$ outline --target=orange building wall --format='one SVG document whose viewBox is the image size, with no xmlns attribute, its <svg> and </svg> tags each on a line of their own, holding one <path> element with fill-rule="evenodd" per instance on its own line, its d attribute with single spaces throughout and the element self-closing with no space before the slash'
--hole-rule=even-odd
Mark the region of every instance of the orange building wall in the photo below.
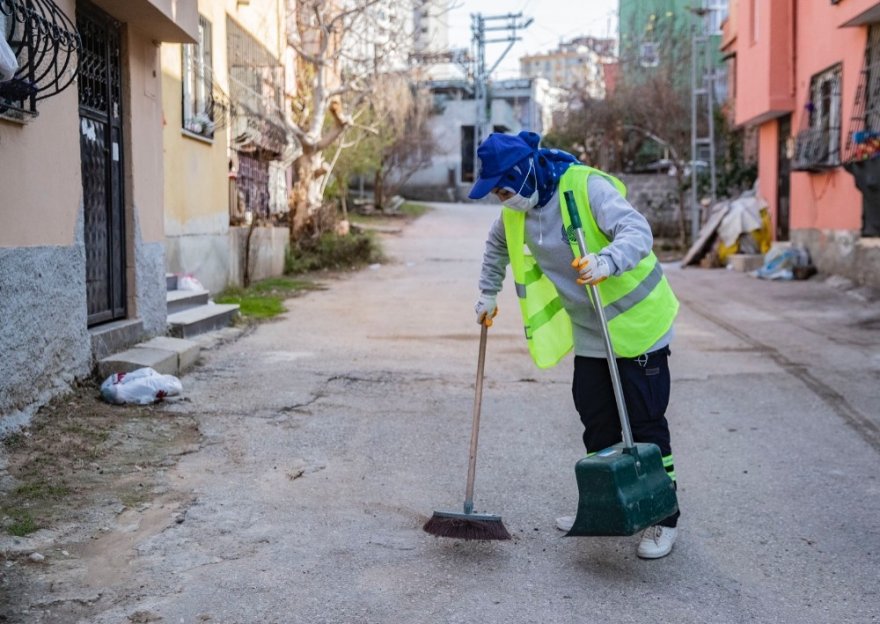
<svg viewBox="0 0 880 624">
<path fill-rule="evenodd" d="M 867 26 L 842 27 L 843 23 L 877 4 L 877 0 L 850 0 L 837 5 L 826 2 L 796 2 L 791 17 L 796 20 L 794 52 L 795 56 L 793 134 L 806 127 L 805 107 L 810 97 L 810 81 L 813 76 L 839 63 L 842 65 L 840 150 L 843 157 L 864 57 Z M 862 221 L 862 198 L 851 175 L 840 167 L 825 173 L 792 172 L 790 229 L 847 230 L 860 230 Z M 784 64 L 770 65 L 772 72 L 743 72 L 751 63 L 768 62 L 749 43 L 749 8 L 753 3 L 748 0 L 740 0 L 740 14 L 737 44 L 737 63 L 739 67 L 737 89 L 737 121 L 766 112 L 754 108 L 754 102 L 762 103 L 767 112 L 774 101 L 765 94 L 756 95 Z M 771 206 L 771 214 L 776 215 L 777 125 L 775 120 L 760 125 L 759 142 L 759 184 L 762 194 Z M 761 45 L 761 21 L 772 2 L 755 2 L 761 9 L 757 47 Z M 789 0 L 772 0 L 773 4 L 784 3 Z M 773 28 L 784 27 L 777 19 Z"/>
<path fill-rule="evenodd" d="M 735 44 L 736 52 L 736 109 L 735 120 L 738 125 L 760 124 L 791 111 L 794 106 L 794 75 L 792 63 L 792 17 L 794 0 L 741 0 L 737 8 Z"/>
<path fill-rule="evenodd" d="M 759 196 L 767 201 L 775 229 L 777 209 L 777 185 L 778 163 L 777 152 L 778 122 L 774 120 L 761 125 L 758 130 L 758 180 Z"/>
</svg>

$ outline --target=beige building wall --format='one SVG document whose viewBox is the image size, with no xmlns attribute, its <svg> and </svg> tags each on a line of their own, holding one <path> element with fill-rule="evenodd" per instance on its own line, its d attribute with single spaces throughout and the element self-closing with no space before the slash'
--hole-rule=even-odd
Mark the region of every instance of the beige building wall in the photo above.
<svg viewBox="0 0 880 624">
<path fill-rule="evenodd" d="M 213 139 L 207 139 L 183 130 L 182 99 L 183 95 L 182 74 L 183 51 L 181 45 L 166 44 L 162 48 L 162 81 L 164 120 L 163 140 L 165 179 L 165 230 L 167 237 L 211 233 L 226 233 L 229 223 L 227 166 L 227 126 L 215 130 Z M 199 0 L 198 11 L 211 23 L 212 63 L 213 75 L 220 89 L 228 95 L 225 0 Z"/>
<path fill-rule="evenodd" d="M 89 318 L 86 256 L 92 242 L 85 231 L 80 143 L 83 130 L 79 117 L 78 83 L 73 83 L 62 92 L 37 102 L 38 115 L 25 124 L 0 120 L 0 293 L 0 316 L 9 330 L 0 333 L 0 431 L 26 422 L 38 407 L 65 390 L 72 382 L 89 376 L 96 360 L 146 337 L 166 332 L 164 260 L 163 123 L 159 41 L 187 41 L 191 36 L 188 24 L 198 23 L 194 0 L 101 0 L 95 2 L 119 22 L 122 83 L 122 144 L 120 148 L 125 238 L 123 308 L 114 301 L 112 314 L 104 316 L 102 311 Z M 77 0 L 55 0 L 59 7 L 75 25 Z M 112 317 L 114 322 L 97 323 Z"/>
<path fill-rule="evenodd" d="M 0 240 L 0 247 L 16 247 L 72 245 L 82 197 L 77 89 L 75 83 L 59 94 L 38 103 L 39 116 L 25 124 L 10 121 L 0 120 Z M 75 0 L 56 0 L 59 8 L 69 16 L 74 16 Z"/>
<path fill-rule="evenodd" d="M 235 0 L 224 0 L 228 14 L 236 21 L 253 35 L 277 58 L 283 58 L 284 49 L 286 45 L 285 31 L 286 17 L 285 0 L 251 0 L 246 4 L 240 4 Z"/>
<path fill-rule="evenodd" d="M 179 45 L 164 45 L 162 51 L 162 81 L 164 120 L 164 223 L 166 239 L 166 271 L 193 275 L 213 294 L 241 281 L 244 264 L 240 256 L 244 253 L 240 238 L 230 228 L 230 191 L 229 168 L 235 157 L 230 144 L 229 125 L 217 128 L 211 140 L 183 129 L 183 48 Z M 286 5 L 285 0 L 251 0 L 245 5 L 233 0 L 198 0 L 198 12 L 211 24 L 211 59 L 214 82 L 228 98 L 232 92 L 229 84 L 227 15 L 247 31 L 283 63 L 285 47 Z M 283 271 L 284 247 L 277 252 L 282 267 L 274 275 Z M 253 263 L 248 269 L 255 276 Z"/>
<path fill-rule="evenodd" d="M 127 205 L 135 211 L 143 242 L 161 242 L 164 238 L 163 205 L 162 127 L 160 46 L 148 35 L 143 34 L 136 28 L 129 26 L 124 47 L 127 51 L 128 62 L 124 74 L 127 84 L 128 97 L 125 103 L 129 105 L 125 123 L 127 167 L 125 172 Z"/>
</svg>

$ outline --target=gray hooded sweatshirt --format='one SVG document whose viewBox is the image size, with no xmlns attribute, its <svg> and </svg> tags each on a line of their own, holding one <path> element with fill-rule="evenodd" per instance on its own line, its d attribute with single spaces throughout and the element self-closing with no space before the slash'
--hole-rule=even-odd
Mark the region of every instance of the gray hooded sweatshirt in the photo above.
<svg viewBox="0 0 880 624">
<path fill-rule="evenodd" d="M 564 229 L 558 190 L 546 205 L 527 211 L 525 221 L 525 242 L 541 269 L 555 286 L 573 325 L 574 351 L 577 356 L 606 358 L 604 343 L 598 319 L 585 287 L 576 283 L 577 273 L 571 266 L 573 255 Z M 587 181 L 591 212 L 599 228 L 611 242 L 600 253 L 607 261 L 614 277 L 632 269 L 652 251 L 653 237 L 649 224 L 643 216 L 631 206 L 610 182 L 598 175 L 590 175 Z M 492 225 L 486 243 L 478 289 L 483 293 L 496 294 L 501 290 L 509 260 L 503 223 L 500 216 Z M 671 328 L 648 352 L 668 346 L 673 336 Z"/>
</svg>

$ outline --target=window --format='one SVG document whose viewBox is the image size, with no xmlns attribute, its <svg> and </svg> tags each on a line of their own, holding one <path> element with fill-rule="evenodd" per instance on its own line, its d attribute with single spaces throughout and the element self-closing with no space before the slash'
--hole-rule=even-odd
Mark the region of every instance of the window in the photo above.
<svg viewBox="0 0 880 624">
<path fill-rule="evenodd" d="M 721 26 L 728 14 L 728 4 L 729 0 L 704 0 L 704 6 L 710 11 L 708 15 L 709 34 L 721 34 Z"/>
<path fill-rule="evenodd" d="M 211 42 L 211 23 L 200 15 L 199 24 L 198 43 L 183 45 L 183 93 L 182 97 L 183 129 L 206 138 L 213 138 L 215 126 L 215 115 L 213 99 L 212 53 Z"/>
<path fill-rule="evenodd" d="M 641 66 L 647 68 L 657 67 L 659 64 L 659 56 L 657 46 L 657 44 L 653 42 L 643 42 L 640 47 L 639 61 Z"/>
<path fill-rule="evenodd" d="M 806 103 L 802 126 L 796 140 L 796 151 L 792 168 L 800 170 L 817 170 L 838 166 L 840 162 L 841 94 L 841 66 L 837 65 L 812 77 L 810 88 L 810 100 Z"/>
</svg>

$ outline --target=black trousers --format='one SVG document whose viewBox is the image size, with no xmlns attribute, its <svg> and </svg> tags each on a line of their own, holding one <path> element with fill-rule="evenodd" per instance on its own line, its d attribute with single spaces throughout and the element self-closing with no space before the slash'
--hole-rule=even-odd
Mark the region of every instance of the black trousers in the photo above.
<svg viewBox="0 0 880 624">
<path fill-rule="evenodd" d="M 668 364 L 669 348 L 665 347 L 634 359 L 616 359 L 634 442 L 654 443 L 659 447 L 668 471 L 674 476 L 669 426 L 665 415 L 670 396 L 670 374 Z M 594 453 L 622 441 L 620 422 L 608 365 L 607 359 L 575 356 L 572 390 L 575 405 L 584 426 L 583 442 L 588 453 Z M 678 512 L 659 523 L 664 526 L 675 527 L 679 516 Z"/>
</svg>

